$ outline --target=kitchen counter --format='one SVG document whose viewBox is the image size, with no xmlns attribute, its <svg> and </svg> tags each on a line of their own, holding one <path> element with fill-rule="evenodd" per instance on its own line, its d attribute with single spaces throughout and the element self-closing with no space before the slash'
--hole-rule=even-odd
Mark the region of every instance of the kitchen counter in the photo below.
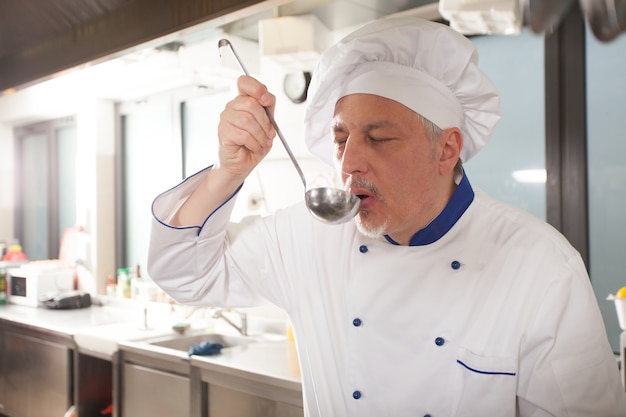
<svg viewBox="0 0 626 417">
<path fill-rule="evenodd" d="M 190 365 L 208 370 L 239 377 L 245 377 L 249 379 L 257 379 L 270 378 L 282 382 L 281 385 L 294 389 L 301 385 L 301 376 L 296 349 L 293 341 L 283 340 L 274 341 L 270 340 L 263 340 L 247 345 L 224 350 L 222 354 L 213 356 L 191 356 Z"/>
<path fill-rule="evenodd" d="M 186 350 L 162 347 L 151 342 L 181 338 L 193 334 L 209 334 L 241 336 L 224 321 L 201 322 L 207 316 L 203 310 L 191 309 L 202 315 L 198 323 L 182 336 L 172 331 L 172 307 L 163 303 L 148 303 L 104 298 L 104 306 L 97 302 L 87 308 L 68 310 L 55 310 L 10 304 L 0 307 L 0 329 L 12 338 L 6 341 L 5 352 L 15 357 L 4 363 L 11 366 L 0 374 L 23 374 L 24 368 L 29 371 L 27 380 L 11 392 L 0 391 L 0 408 L 10 415 L 26 415 L 33 393 L 45 393 L 48 385 L 56 387 L 54 413 L 61 414 L 71 405 L 75 405 L 79 415 L 96 415 L 112 405 L 115 416 L 125 417 L 135 415 L 149 405 L 154 408 L 152 415 L 188 415 L 192 417 L 246 415 L 251 413 L 232 414 L 234 406 L 251 410 L 261 406 L 271 414 L 303 416 L 301 378 L 295 346 L 285 335 L 269 333 L 276 327 L 259 322 L 250 327 L 251 341 L 225 348 L 215 356 L 189 356 Z M 176 393 L 178 402 L 160 402 L 151 396 L 163 390 Z M 41 369 L 29 366 L 40 361 L 57 366 L 41 375 Z M 182 409 L 172 412 L 167 409 L 173 405 Z M 97 386 L 96 390 L 82 389 Z M 32 415 L 45 415 L 38 412 Z"/>
<path fill-rule="evenodd" d="M 57 333 L 72 336 L 77 332 L 97 326 L 121 322 L 125 320 L 126 311 L 118 308 L 106 306 L 92 306 L 88 308 L 71 310 L 51 310 L 49 309 L 9 304 L 0 307 L 0 319 L 13 322 L 17 324 L 32 327 L 44 331 Z"/>
<path fill-rule="evenodd" d="M 125 349 L 145 352 L 146 346 L 141 340 L 175 334 L 166 322 L 162 326 L 146 325 L 143 305 L 139 303 L 114 301 L 110 304 L 102 305 L 95 304 L 88 308 L 69 310 L 54 310 L 9 304 L 0 307 L 0 320 L 4 320 L 16 325 L 32 328 L 43 333 L 72 338 L 79 350 L 102 357 L 111 357 L 118 349 L 119 344 L 124 344 Z M 300 386 L 301 377 L 294 343 L 283 336 L 260 335 L 259 340 L 246 346 L 240 346 L 223 350 L 221 354 L 213 356 L 194 356 L 189 359 L 190 365 L 234 375 L 240 375 L 248 377 L 270 378 L 293 387 Z M 223 327 L 220 332 L 229 330 Z"/>
<path fill-rule="evenodd" d="M 128 352 L 141 354 L 156 359 L 167 360 L 175 362 L 187 362 L 192 366 L 216 373 L 258 381 L 272 380 L 277 384 L 287 388 L 300 390 L 301 377 L 295 345 L 294 341 L 289 341 L 285 336 L 251 335 L 251 338 L 256 340 L 246 345 L 223 348 L 219 354 L 206 356 L 188 356 L 187 352 L 181 351 L 177 352 L 149 344 L 150 339 L 146 340 L 130 340 L 120 341 L 120 349 Z M 220 330 L 219 334 L 224 334 L 225 330 Z"/>
<path fill-rule="evenodd" d="M 118 340 L 133 340 L 172 333 L 167 327 L 145 329 L 143 310 L 137 303 L 115 301 L 104 305 L 94 304 L 89 307 L 80 309 L 54 310 L 41 307 L 35 307 L 9 304 L 0 307 L 0 320 L 5 320 L 13 325 L 60 337 L 65 337 L 73 341 L 78 349 L 94 353 L 98 356 L 110 359 L 117 349 Z"/>
<path fill-rule="evenodd" d="M 129 300 L 103 299 L 93 297 L 93 305 L 87 308 L 58 310 L 38 307 L 9 304 L 0 306 L 0 319 L 6 320 L 44 330 L 71 335 L 81 331 L 99 326 L 123 323 L 143 323 L 143 305 Z"/>
</svg>

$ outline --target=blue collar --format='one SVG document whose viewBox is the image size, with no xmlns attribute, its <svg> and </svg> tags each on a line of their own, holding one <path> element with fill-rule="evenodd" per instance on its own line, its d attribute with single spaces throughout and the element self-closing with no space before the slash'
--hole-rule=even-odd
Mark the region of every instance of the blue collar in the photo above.
<svg viewBox="0 0 626 417">
<path fill-rule="evenodd" d="M 434 243 L 446 234 L 460 218 L 472 202 L 474 198 L 474 192 L 464 171 L 461 181 L 447 204 L 441 213 L 429 224 L 424 228 L 416 232 L 409 241 L 409 246 L 420 246 Z M 385 237 L 390 243 L 399 244 L 386 234 Z"/>
</svg>

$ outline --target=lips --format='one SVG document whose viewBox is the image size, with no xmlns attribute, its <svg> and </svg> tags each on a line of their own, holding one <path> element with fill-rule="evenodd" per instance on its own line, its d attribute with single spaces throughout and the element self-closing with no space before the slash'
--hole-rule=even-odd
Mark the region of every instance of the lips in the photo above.
<svg viewBox="0 0 626 417">
<path fill-rule="evenodd" d="M 373 200 L 374 195 L 371 191 L 361 188 L 352 188 L 351 187 L 350 192 L 358 197 L 361 201 L 361 209 L 365 209 L 366 208 L 370 205 Z"/>
</svg>

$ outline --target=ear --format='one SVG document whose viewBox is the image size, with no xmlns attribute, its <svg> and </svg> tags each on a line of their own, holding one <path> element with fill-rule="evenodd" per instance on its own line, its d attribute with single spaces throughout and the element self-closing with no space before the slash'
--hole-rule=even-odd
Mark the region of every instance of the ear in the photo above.
<svg viewBox="0 0 626 417">
<path fill-rule="evenodd" d="M 461 151 L 463 147 L 463 138 L 460 129 L 456 127 L 454 127 L 443 130 L 439 139 L 440 153 L 440 161 L 439 170 L 441 175 L 447 175 L 453 172 L 455 166 L 460 156 Z"/>
</svg>

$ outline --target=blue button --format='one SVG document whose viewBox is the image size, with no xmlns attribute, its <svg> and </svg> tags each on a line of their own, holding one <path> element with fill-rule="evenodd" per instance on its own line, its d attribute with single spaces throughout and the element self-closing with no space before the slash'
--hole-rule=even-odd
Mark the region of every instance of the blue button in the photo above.
<svg viewBox="0 0 626 417">
<path fill-rule="evenodd" d="M 437 337 L 435 340 L 435 344 L 438 346 L 443 346 L 445 343 L 445 339 L 441 337 Z"/>
<path fill-rule="evenodd" d="M 362 253 L 364 253 L 368 252 L 368 247 L 366 245 L 362 245 L 359 247 L 359 251 Z"/>
<path fill-rule="evenodd" d="M 461 265 L 462 264 L 458 261 L 456 260 L 451 263 L 451 265 L 452 269 L 456 270 L 460 269 Z"/>
<path fill-rule="evenodd" d="M 431 417 L 431 415 L 429 414 L 425 414 L 424 417 Z"/>
<path fill-rule="evenodd" d="M 362 322 L 361 319 L 357 318 L 354 318 L 352 324 L 353 322 L 353 326 L 357 327 L 361 326 Z"/>
<path fill-rule="evenodd" d="M 354 391 L 352 395 L 354 399 L 358 400 L 359 399 L 361 398 L 361 392 L 357 390 L 355 391 Z"/>
</svg>

